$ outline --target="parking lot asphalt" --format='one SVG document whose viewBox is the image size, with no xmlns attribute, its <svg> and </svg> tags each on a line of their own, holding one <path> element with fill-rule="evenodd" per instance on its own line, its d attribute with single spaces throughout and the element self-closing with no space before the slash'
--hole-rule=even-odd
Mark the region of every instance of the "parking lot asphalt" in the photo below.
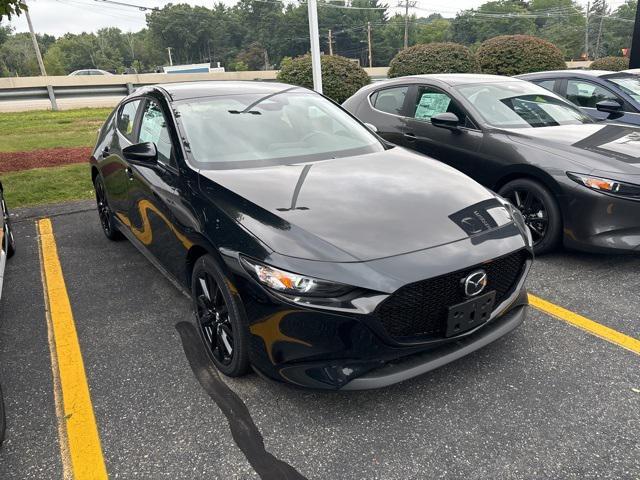
<svg viewBox="0 0 640 480">
<path fill-rule="evenodd" d="M 190 301 L 157 271 L 129 242 L 109 242 L 103 235 L 91 203 L 78 203 L 61 207 L 21 210 L 14 221 L 18 251 L 8 264 L 0 310 L 0 374 L 7 410 L 7 437 L 0 453 L 0 479 L 67 478 L 59 438 L 48 331 L 35 218 L 50 217 L 73 315 L 106 466 L 110 478 L 244 479 L 265 478 L 349 479 L 640 479 L 640 356 L 531 307 L 526 322 L 509 336 L 463 359 L 418 378 L 383 390 L 332 394 L 296 389 L 264 380 L 255 374 L 239 379 L 220 378 L 210 369 L 192 370 L 193 358 L 185 356 L 183 325 L 191 320 Z M 640 257 L 561 252 L 538 259 L 528 281 L 531 293 L 636 339 L 640 337 Z M 218 397 L 201 385 L 227 388 Z"/>
</svg>

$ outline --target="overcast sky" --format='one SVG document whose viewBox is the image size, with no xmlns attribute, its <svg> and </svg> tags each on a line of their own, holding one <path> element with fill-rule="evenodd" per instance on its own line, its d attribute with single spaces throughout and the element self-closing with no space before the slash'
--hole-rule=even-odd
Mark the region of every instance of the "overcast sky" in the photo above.
<svg viewBox="0 0 640 480">
<path fill-rule="evenodd" d="M 93 31 L 105 27 L 116 26 L 125 31 L 137 31 L 145 26 L 145 12 L 129 7 L 107 4 L 94 0 L 28 0 L 34 28 L 38 33 L 46 33 L 59 36 L 67 32 L 78 33 L 85 31 Z M 453 17 L 457 11 L 478 6 L 487 0 L 417 0 L 417 5 L 421 9 L 414 11 L 420 16 L 425 16 L 432 12 L 437 12 L 446 17 Z M 119 0 L 128 3 L 151 7 L 160 7 L 169 2 L 161 0 Z M 174 0 L 173 3 L 189 3 L 193 5 L 200 5 L 211 6 L 220 0 Z M 10 22 L 16 31 L 28 31 L 27 23 L 23 16 Z M 625 0 L 612 0 L 613 6 L 621 4 Z M 234 4 L 238 0 L 221 0 L 226 4 Z M 388 4 L 396 4 L 396 0 L 388 0 Z M 296 0 L 284 0 L 288 3 Z M 580 0 L 580 3 L 586 3 L 586 0 Z"/>
</svg>

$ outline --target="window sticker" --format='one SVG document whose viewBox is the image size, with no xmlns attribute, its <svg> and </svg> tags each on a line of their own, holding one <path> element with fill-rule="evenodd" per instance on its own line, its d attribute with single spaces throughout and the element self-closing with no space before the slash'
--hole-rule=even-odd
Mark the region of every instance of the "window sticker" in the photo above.
<svg viewBox="0 0 640 480">
<path fill-rule="evenodd" d="M 423 93 L 421 97 L 414 116 L 417 119 L 429 119 L 435 115 L 447 112 L 451 99 L 446 94 L 438 93 Z"/>
</svg>

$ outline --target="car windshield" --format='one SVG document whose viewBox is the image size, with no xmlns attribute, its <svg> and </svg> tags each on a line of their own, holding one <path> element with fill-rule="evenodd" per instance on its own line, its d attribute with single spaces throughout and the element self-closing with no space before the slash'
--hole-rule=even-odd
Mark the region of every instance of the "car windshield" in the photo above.
<svg viewBox="0 0 640 480">
<path fill-rule="evenodd" d="M 461 95 L 472 104 L 487 123 L 492 126 L 504 128 L 525 128 L 592 123 L 590 119 L 578 109 L 567 102 L 552 94 L 547 90 L 534 84 L 525 82 L 504 82 L 500 83 L 465 85 L 457 88 Z"/>
<path fill-rule="evenodd" d="M 640 75 L 629 76 L 613 77 L 608 77 L 608 81 L 609 80 L 617 85 L 627 94 L 632 97 L 635 101 L 640 102 Z"/>
<path fill-rule="evenodd" d="M 197 167 L 205 169 L 222 169 L 251 167 L 295 163 L 365 154 L 381 151 L 385 148 L 372 133 L 340 108 L 316 93 L 293 87 L 291 89 L 272 94 L 242 94 L 192 99 L 176 104 L 192 155 Z"/>
</svg>

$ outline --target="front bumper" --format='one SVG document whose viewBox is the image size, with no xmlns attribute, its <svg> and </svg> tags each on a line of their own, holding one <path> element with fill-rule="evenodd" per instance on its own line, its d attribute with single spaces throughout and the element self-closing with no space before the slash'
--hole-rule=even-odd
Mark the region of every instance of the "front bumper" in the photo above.
<svg viewBox="0 0 640 480">
<path fill-rule="evenodd" d="M 564 197 L 565 208 L 563 208 L 564 226 L 564 245 L 570 248 L 595 252 L 640 253 L 640 202 L 616 197 L 591 190 L 580 185 L 568 185 L 567 193 Z"/>
<path fill-rule="evenodd" d="M 250 320 L 251 362 L 258 373 L 274 380 L 309 388 L 331 390 L 348 390 L 376 388 L 393 384 L 416 376 L 455 360 L 484 346 L 511 331 L 523 321 L 528 300 L 524 284 L 531 263 L 529 259 L 524 268 L 524 272 L 511 294 L 494 309 L 489 321 L 456 337 L 428 339 L 411 343 L 399 343 L 382 331 L 374 315 L 355 315 L 307 308 L 279 301 L 252 281 L 242 281 L 237 284 Z"/>
<path fill-rule="evenodd" d="M 496 320 L 485 326 L 472 335 L 459 340 L 411 357 L 395 362 L 389 362 L 385 366 L 356 378 L 342 387 L 342 390 L 362 390 L 386 387 L 418 376 L 457 360 L 485 346 L 502 337 L 513 330 L 525 320 L 527 305 L 520 305 Z M 523 294 L 527 293 L 523 289 Z"/>
</svg>

